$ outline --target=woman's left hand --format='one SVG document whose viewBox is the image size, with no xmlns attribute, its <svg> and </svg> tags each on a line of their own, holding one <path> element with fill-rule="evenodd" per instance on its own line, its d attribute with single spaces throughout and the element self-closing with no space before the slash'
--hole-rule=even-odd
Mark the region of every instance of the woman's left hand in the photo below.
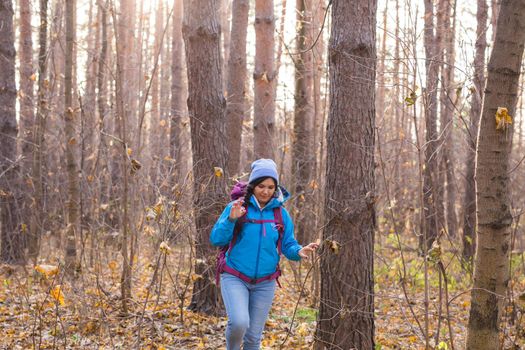
<svg viewBox="0 0 525 350">
<path fill-rule="evenodd" d="M 317 243 L 311 243 L 306 246 L 304 246 L 300 251 L 299 249 L 298 255 L 302 258 L 307 260 L 308 258 L 309 260 L 309 254 L 314 253 L 319 246 L 319 244 Z"/>
</svg>

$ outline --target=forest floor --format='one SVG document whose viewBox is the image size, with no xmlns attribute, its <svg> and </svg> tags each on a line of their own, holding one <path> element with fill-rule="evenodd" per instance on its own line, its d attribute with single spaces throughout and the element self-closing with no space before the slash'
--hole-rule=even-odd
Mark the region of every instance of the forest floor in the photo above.
<svg viewBox="0 0 525 350">
<path fill-rule="evenodd" d="M 120 259 L 118 254 L 102 254 L 94 268 L 86 268 L 74 284 L 69 283 L 62 272 L 52 265 L 53 257 L 48 258 L 48 265 L 39 265 L 40 273 L 31 266 L 17 268 L 5 265 L 1 267 L 0 316 L 0 349 L 224 349 L 225 317 L 210 317 L 187 310 L 191 295 L 191 281 L 200 277 L 181 267 L 184 247 L 174 247 L 167 256 L 159 252 L 154 258 L 142 258 L 135 261 L 133 273 L 133 301 L 129 303 L 127 315 L 123 314 L 120 299 Z M 376 349 L 425 349 L 425 341 L 422 331 L 425 327 L 424 288 L 424 260 L 408 250 L 404 253 L 406 277 L 402 280 L 403 262 L 397 249 L 376 247 L 375 266 L 375 335 Z M 462 270 L 454 253 L 444 253 L 442 257 L 448 276 L 449 318 L 445 307 L 439 308 L 440 292 L 438 272 L 432 263 L 428 263 L 429 293 L 428 322 L 431 336 L 430 345 L 436 349 L 464 349 L 470 303 L 470 277 Z M 278 289 L 264 335 L 263 349 L 312 349 L 317 312 L 310 297 L 311 280 L 306 283 L 306 293 L 300 293 L 302 283 L 295 282 L 290 263 L 284 263 L 285 275 L 280 279 L 284 288 Z M 525 330 L 524 304 L 510 302 L 506 308 L 502 328 L 504 349 L 525 349 Z M 513 255 L 512 291 L 516 296 L 525 290 L 524 255 Z M 301 271 L 303 278 L 307 273 L 307 267 L 303 265 Z M 441 288 L 441 298 L 445 299 L 445 289 Z M 452 340 L 450 335 L 448 319 L 452 330 Z M 435 329 L 440 330 L 438 339 Z"/>
</svg>

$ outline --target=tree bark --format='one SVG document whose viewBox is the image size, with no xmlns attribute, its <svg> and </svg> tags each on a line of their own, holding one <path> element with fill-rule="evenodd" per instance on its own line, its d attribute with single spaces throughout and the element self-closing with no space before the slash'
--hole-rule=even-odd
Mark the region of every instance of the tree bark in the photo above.
<svg viewBox="0 0 525 350">
<path fill-rule="evenodd" d="M 377 3 L 369 0 L 356 1 L 334 0 L 332 4 L 332 24 L 329 48 L 330 72 L 330 106 L 327 133 L 327 152 L 325 210 L 325 226 L 323 237 L 326 243 L 321 254 L 321 299 L 316 334 L 316 349 L 374 349 L 373 247 L 375 223 L 374 194 L 375 102 L 375 65 L 376 59 L 375 36 Z"/>
<path fill-rule="evenodd" d="M 426 146 L 424 149 L 425 159 L 423 193 L 424 200 L 423 217 L 419 243 L 420 249 L 424 255 L 430 247 L 437 236 L 439 222 L 440 206 L 442 206 L 442 189 L 439 185 L 437 147 L 438 138 L 437 121 L 437 86 L 439 70 L 439 62 L 437 54 L 439 51 L 438 42 L 435 35 L 434 16 L 434 7 L 431 0 L 425 0 L 425 5 L 424 42 L 426 59 L 425 63 L 426 71 L 426 86 L 423 95 L 423 101 L 425 112 L 425 136 Z"/>
<path fill-rule="evenodd" d="M 194 194 L 194 211 L 197 234 L 195 242 L 196 255 L 195 272 L 198 277 L 194 283 L 190 309 L 210 314 L 219 314 L 218 289 L 213 282 L 214 251 L 209 242 L 209 233 L 216 219 L 220 214 L 225 203 L 225 183 L 224 176 L 218 177 L 214 175 L 214 167 L 225 168 L 227 153 L 225 139 L 225 110 L 226 104 L 222 91 L 222 82 L 220 52 L 220 34 L 218 18 L 218 0 L 184 0 L 184 11 L 183 34 L 186 52 L 188 76 L 188 108 L 190 119 L 193 156 Z"/>
<path fill-rule="evenodd" d="M 24 244 L 20 227 L 20 218 L 16 203 L 19 185 L 16 170 L 18 166 L 16 157 L 17 153 L 16 139 L 18 130 L 16 116 L 15 56 L 13 19 L 14 15 L 13 6 L 11 0 L 0 0 L 0 7 L 0 54 L 1 67 L 0 72 L 0 129 L 3 135 L 0 139 L 0 184 L 0 232 L 1 242 L 0 259 L 5 263 L 24 264 Z"/>
<path fill-rule="evenodd" d="M 171 87 L 171 109 L 170 132 L 170 154 L 175 163 L 174 168 L 174 183 L 182 184 L 184 178 L 186 159 L 183 149 L 183 134 L 184 130 L 183 123 L 183 119 L 187 111 L 187 107 L 185 102 L 187 93 L 185 81 L 184 60 L 184 51 L 182 33 L 182 26 L 183 0 L 176 0 L 174 6 L 172 42 L 172 55 L 171 70 L 172 74 Z"/>
<path fill-rule="evenodd" d="M 478 140 L 476 164 L 477 236 L 474 275 L 474 282 L 471 294 L 471 302 L 466 349 L 500 349 L 499 323 L 509 279 L 509 262 L 511 227 L 513 220 L 511 209 L 510 162 L 513 131 L 512 124 L 501 124 L 496 121 L 498 108 L 507 108 L 510 116 L 515 117 L 520 72 L 525 42 L 525 0 L 503 0 L 501 4 L 496 30 L 494 45 L 488 65 L 488 72 L 484 95 Z"/>
<path fill-rule="evenodd" d="M 43 165 L 43 161 L 45 153 L 44 132 L 46 126 L 47 104 L 46 96 L 47 86 L 46 82 L 47 64 L 47 31 L 48 25 L 47 16 L 48 0 L 40 0 L 40 10 L 39 42 L 38 65 L 38 97 L 36 118 L 34 126 L 33 138 L 33 142 L 35 149 L 32 155 L 32 160 L 31 175 L 34 186 L 34 207 L 31 214 L 30 232 L 27 247 L 28 251 L 28 255 L 34 262 L 38 258 L 40 247 L 41 234 L 43 229 L 44 207 L 44 188 L 42 175 Z"/>
<path fill-rule="evenodd" d="M 36 229 L 32 227 L 31 219 L 33 210 L 37 210 L 32 203 L 34 199 L 34 182 L 32 178 L 33 154 L 38 151 L 34 144 L 35 120 L 35 110 L 33 86 L 35 78 L 33 70 L 33 52 L 31 22 L 31 8 L 29 0 L 20 0 L 19 7 L 20 16 L 19 25 L 19 35 L 20 87 L 19 95 L 20 111 L 20 119 L 19 140 L 21 143 L 21 151 L 23 158 L 23 165 L 22 169 L 24 181 L 33 185 L 30 191 L 26 190 L 24 195 L 22 207 L 23 219 L 29 221 L 29 229 L 26 234 L 25 241 L 25 246 L 29 248 L 28 255 L 34 259 L 36 259 L 34 247 L 38 245 L 36 235 Z"/>
<path fill-rule="evenodd" d="M 296 0 L 297 35 L 296 42 L 296 49 L 299 54 L 295 60 L 295 68 L 294 123 L 292 141 L 292 176 L 295 184 L 294 193 L 298 196 L 294 203 L 297 213 L 294 218 L 296 237 L 301 242 L 309 241 L 308 233 L 311 229 L 311 220 L 313 216 L 307 208 L 312 199 L 309 195 L 308 184 L 311 178 L 315 163 L 315 152 L 312 152 L 313 112 L 313 99 L 312 50 L 308 48 L 314 43 L 311 37 L 312 7 L 311 1 L 305 0 Z"/>
<path fill-rule="evenodd" d="M 228 173 L 230 176 L 239 173 L 243 121 L 248 113 L 245 88 L 246 86 L 247 68 L 246 64 L 246 43 L 249 9 L 249 0 L 233 0 L 232 9 L 232 15 L 231 40 L 228 65 L 227 84 L 227 109 L 226 114 L 227 124 L 226 128 L 228 144 Z"/>
<path fill-rule="evenodd" d="M 65 26 L 66 42 L 64 80 L 64 109 L 66 153 L 66 165 L 68 177 L 68 194 L 67 211 L 68 215 L 66 233 L 65 260 L 65 268 L 68 274 L 73 275 L 78 267 L 76 241 L 76 235 L 78 234 L 80 221 L 79 212 L 80 197 L 79 182 L 79 167 L 77 162 L 78 150 L 78 137 L 75 131 L 77 112 L 73 103 L 73 63 L 75 32 L 75 26 L 76 0 L 66 0 L 66 28 Z"/>
<path fill-rule="evenodd" d="M 275 86 L 273 82 L 275 75 L 274 60 L 275 40 L 274 35 L 275 29 L 274 0 L 255 0 L 255 29 L 256 39 L 254 81 L 254 154 L 255 159 L 262 158 L 274 158 L 275 154 Z"/>
<path fill-rule="evenodd" d="M 470 115 L 470 122 L 467 142 L 469 146 L 467 150 L 465 188 L 465 193 L 463 201 L 464 214 L 463 221 L 463 248 L 462 253 L 463 257 L 466 262 L 472 262 L 476 245 L 476 237 L 475 233 L 476 221 L 475 177 L 474 179 L 475 167 L 476 139 L 478 134 L 479 122 L 481 115 L 483 89 L 485 84 L 485 78 L 484 74 L 485 66 L 485 53 L 487 44 L 486 35 L 488 16 L 488 6 L 486 0 L 477 0 L 477 25 L 475 49 L 475 55 L 473 64 L 474 70 L 474 88 L 472 92 Z"/>
<path fill-rule="evenodd" d="M 455 19 L 456 13 L 455 4 L 456 0 L 441 0 L 440 5 L 441 9 L 440 14 L 442 26 L 438 25 L 438 30 L 443 32 L 441 35 L 442 39 L 440 47 L 441 74 L 440 105 L 440 119 L 442 139 L 442 156 L 440 159 L 440 172 L 442 175 L 442 184 L 445 195 L 444 201 L 446 229 L 449 237 L 456 237 L 457 225 L 457 217 L 455 208 L 457 187 L 454 172 L 455 165 L 454 144 L 455 143 L 453 117 L 455 106 L 454 76 L 455 58 L 454 40 L 455 38 Z M 451 16 L 454 23 L 451 23 Z"/>
</svg>

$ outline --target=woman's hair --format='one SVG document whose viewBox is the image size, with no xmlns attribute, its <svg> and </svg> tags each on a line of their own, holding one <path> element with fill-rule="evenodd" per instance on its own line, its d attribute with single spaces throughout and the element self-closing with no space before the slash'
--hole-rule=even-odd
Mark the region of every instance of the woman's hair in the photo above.
<svg viewBox="0 0 525 350">
<path fill-rule="evenodd" d="M 277 183 L 274 178 L 268 176 L 266 177 L 261 177 L 256 179 L 247 185 L 246 189 L 246 193 L 244 197 L 244 204 L 245 208 L 248 208 L 248 204 L 254 191 L 254 188 L 258 185 L 264 181 L 269 178 L 273 180 L 276 188 L 275 189 L 277 192 Z"/>
</svg>

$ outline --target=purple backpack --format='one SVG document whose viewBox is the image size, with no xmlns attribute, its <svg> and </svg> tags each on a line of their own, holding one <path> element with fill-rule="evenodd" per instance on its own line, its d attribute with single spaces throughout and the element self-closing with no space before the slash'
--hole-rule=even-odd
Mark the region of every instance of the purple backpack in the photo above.
<svg viewBox="0 0 525 350">
<path fill-rule="evenodd" d="M 235 244 L 243 224 L 248 221 L 251 223 L 261 224 L 270 223 L 275 223 L 279 233 L 277 244 L 278 255 L 281 255 L 282 251 L 282 241 L 284 233 L 284 225 L 282 217 L 281 207 L 277 207 L 273 209 L 274 215 L 274 220 L 261 220 L 247 219 L 248 209 L 242 217 L 238 219 L 235 225 L 232 239 L 229 244 L 222 247 L 219 250 L 216 261 L 216 284 L 219 285 L 220 281 L 220 274 L 226 272 L 238 277 L 244 281 L 250 283 L 259 283 L 268 280 L 276 279 L 279 286 L 280 284 L 278 279 L 281 274 L 279 264 L 277 264 L 276 271 L 271 275 L 256 279 L 251 278 L 232 268 L 226 264 L 226 254 L 230 252 Z M 245 196 L 248 183 L 244 182 L 238 181 L 231 190 L 230 197 L 232 201 L 239 199 Z"/>
</svg>

